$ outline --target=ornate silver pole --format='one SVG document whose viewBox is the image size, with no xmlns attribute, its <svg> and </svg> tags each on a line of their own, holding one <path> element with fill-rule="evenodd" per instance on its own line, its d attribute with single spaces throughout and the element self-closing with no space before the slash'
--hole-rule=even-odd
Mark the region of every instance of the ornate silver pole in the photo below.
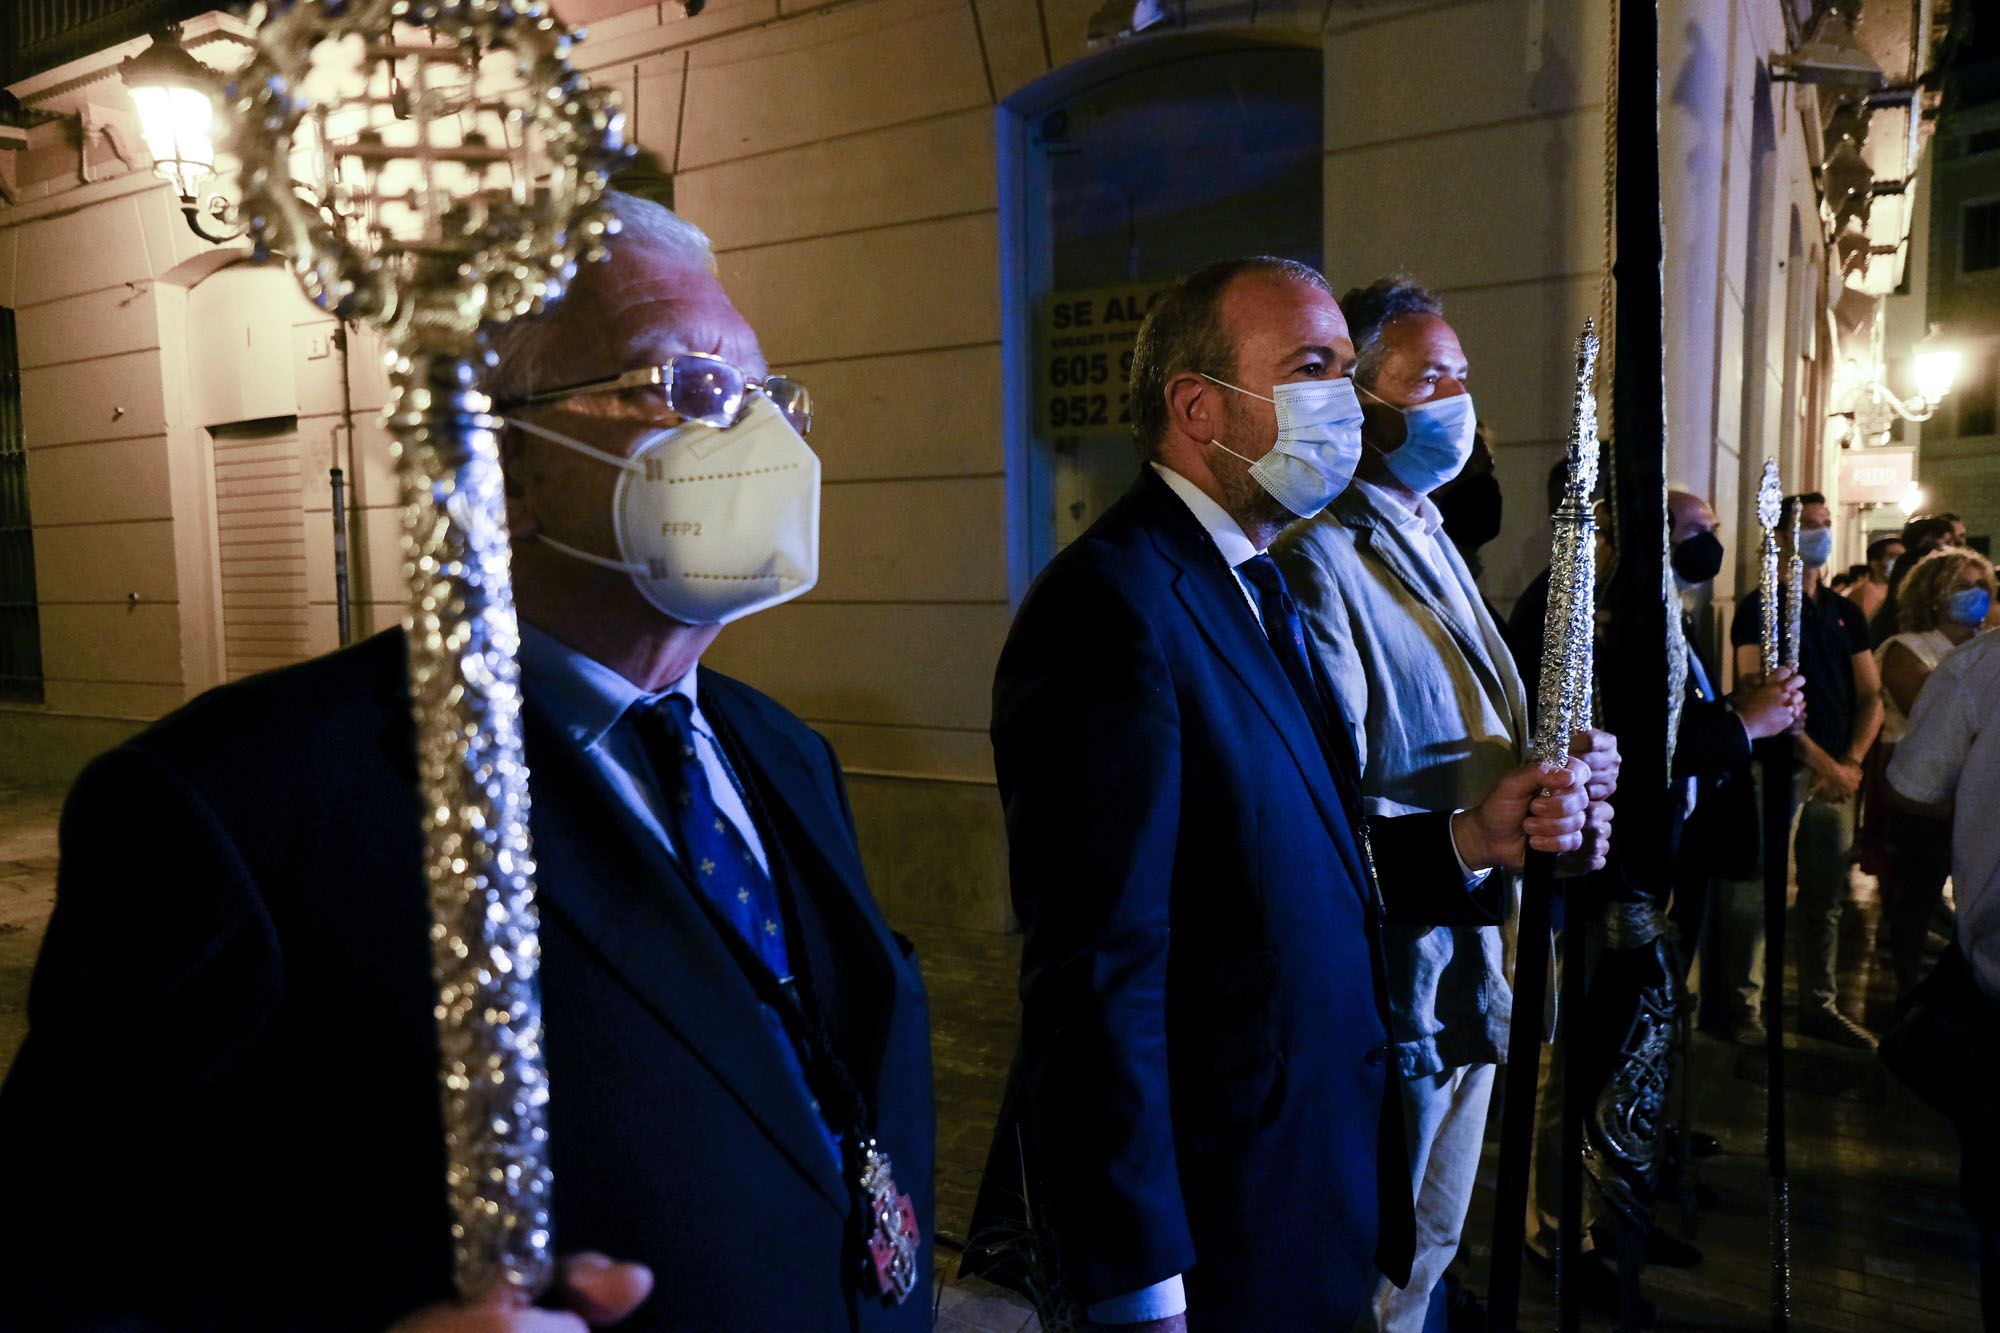
<svg viewBox="0 0 2000 1333">
<path fill-rule="evenodd" d="M 1595 524 L 1591 498 L 1596 486 L 1599 453 L 1593 383 L 1598 346 L 1594 323 L 1587 321 L 1578 341 L 1564 496 L 1555 514 L 1534 747 L 1537 760 L 1549 770 L 1566 764 L 1572 730 L 1589 722 L 1595 610 Z M 1488 1327 L 1513 1330 L 1518 1310 L 1529 1166 L 1534 1141 L 1536 1093 L 1551 946 L 1551 898 L 1554 892 L 1554 857 L 1529 851 L 1520 908 L 1494 1227 Z M 1559 1301 L 1567 1288 L 1565 1267 L 1558 1258 Z M 1565 1248 L 1573 1250 L 1575 1237 L 1566 1237 Z"/>
<path fill-rule="evenodd" d="M 1783 1005 L 1786 912 L 1793 805 L 1793 744 L 1783 735 L 1759 743 L 1763 785 L 1763 826 L 1766 957 L 1762 1015 L 1766 1033 L 1767 1087 L 1767 1171 L 1771 1181 L 1770 1226 L 1772 1328 L 1780 1333 L 1790 1328 L 1791 1301 L 1790 1260 L 1791 1239 L 1786 1134 Z M 1763 530 L 1760 577 L 1761 619 L 1760 664 L 1766 675 L 1782 666 L 1797 667 L 1802 564 L 1797 555 L 1797 504 L 1792 511 L 1793 556 L 1786 623 L 1789 632 L 1782 657 L 1778 622 L 1779 564 L 1777 529 L 1782 509 L 1782 494 L 1776 461 L 1767 460 L 1757 496 L 1758 519 Z"/>
<path fill-rule="evenodd" d="M 600 257 L 612 223 L 598 204 L 610 165 L 622 152 L 622 118 L 610 96 L 591 90 L 569 66 L 570 36 L 540 0 L 298 0 L 262 15 L 257 52 L 232 86 L 246 215 L 261 253 L 287 256 L 310 299 L 339 317 L 377 322 L 393 352 L 389 421 L 399 469 L 409 603 L 405 616 L 439 1030 L 441 1093 L 457 1289 L 471 1299 L 501 1284 L 532 1297 L 552 1276 L 545 1077 L 537 980 L 539 957 L 526 769 L 522 759 L 514 608 L 496 419 L 479 387 L 486 329 L 558 300 L 579 261 Z M 291 178 L 292 153 L 314 162 L 318 178 L 302 186 Z"/>
<path fill-rule="evenodd" d="M 1576 349 L 1576 380 L 1566 460 L 1568 471 L 1561 503 L 1553 517 L 1549 602 L 1546 612 L 1535 746 L 1537 760 L 1546 768 L 1558 768 L 1567 762 L 1571 733 L 1589 723 L 1594 640 L 1596 524 L 1591 502 L 1598 478 L 1597 408 L 1592 383 L 1599 344 L 1593 322 L 1587 319 Z"/>
<path fill-rule="evenodd" d="M 1760 604 L 1761 616 L 1760 659 L 1762 670 L 1767 674 L 1780 665 L 1779 604 L 1779 549 L 1776 535 L 1782 507 L 1782 494 L 1777 463 L 1767 459 L 1757 495 L 1757 511 L 1762 533 L 1760 552 Z"/>
</svg>

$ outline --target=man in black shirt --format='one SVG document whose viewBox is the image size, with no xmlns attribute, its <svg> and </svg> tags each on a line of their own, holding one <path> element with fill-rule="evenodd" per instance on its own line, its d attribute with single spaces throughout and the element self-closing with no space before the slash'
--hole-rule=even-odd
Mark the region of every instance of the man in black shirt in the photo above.
<svg viewBox="0 0 2000 1333">
<path fill-rule="evenodd" d="M 1820 583 L 1832 547 L 1831 514 L 1822 494 L 1808 493 L 1786 499 L 1779 524 L 1781 568 L 1789 568 L 1791 507 L 1799 505 L 1799 552 L 1804 564 L 1799 655 L 1806 711 L 1798 746 L 1794 840 L 1797 905 L 1793 934 L 1801 992 L 1799 1032 L 1854 1047 L 1873 1048 L 1874 1036 L 1838 1010 L 1836 980 L 1838 926 L 1846 895 L 1855 796 L 1862 782 L 1864 760 L 1883 720 L 1878 671 L 1860 608 Z M 1735 1031 L 1739 1043 L 1755 1046 L 1767 1039 L 1760 1017 L 1763 979 L 1762 877 L 1729 883 L 1726 966 L 1739 1003 Z M 1738 676 L 1760 671 L 1761 595 L 1755 588 L 1738 603 L 1731 631 Z M 1785 625 L 1788 598 L 1781 583 L 1778 623 Z"/>
</svg>

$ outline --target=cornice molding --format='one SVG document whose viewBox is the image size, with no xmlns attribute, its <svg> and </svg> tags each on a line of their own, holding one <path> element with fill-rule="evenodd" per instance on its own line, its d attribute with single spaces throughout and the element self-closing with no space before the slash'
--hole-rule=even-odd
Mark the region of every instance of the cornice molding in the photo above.
<svg viewBox="0 0 2000 1333">
<path fill-rule="evenodd" d="M 118 65 L 146 48 L 151 37 L 140 37 L 99 51 L 6 86 L 28 109 L 75 115 L 78 94 L 117 79 Z M 240 18 L 213 10 L 182 24 L 182 45 L 223 74 L 244 64 L 254 44 L 254 28 Z"/>
</svg>

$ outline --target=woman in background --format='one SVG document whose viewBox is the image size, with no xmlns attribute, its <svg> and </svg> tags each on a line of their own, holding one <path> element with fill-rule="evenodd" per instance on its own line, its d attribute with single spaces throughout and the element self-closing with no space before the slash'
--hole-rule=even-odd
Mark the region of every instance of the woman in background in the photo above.
<svg viewBox="0 0 2000 1333">
<path fill-rule="evenodd" d="M 1945 546 L 1926 555 L 1913 565 L 1897 590 L 1898 630 L 1876 649 L 1882 675 L 1885 718 L 1870 771 L 1878 778 L 1904 733 L 1921 690 L 1942 656 L 1977 633 L 1993 607 L 1996 590 L 1994 565 L 1971 548 Z M 1899 995 L 1907 994 L 1920 975 L 1929 923 L 1950 872 L 1951 840 L 1949 824 L 1889 806 L 1886 802 L 1870 799 L 1865 817 L 1873 835 L 1865 837 L 1884 853 L 1873 867 L 1882 882 L 1892 957 Z M 1878 783 L 1870 782 L 1871 797 L 1879 791 Z"/>
</svg>

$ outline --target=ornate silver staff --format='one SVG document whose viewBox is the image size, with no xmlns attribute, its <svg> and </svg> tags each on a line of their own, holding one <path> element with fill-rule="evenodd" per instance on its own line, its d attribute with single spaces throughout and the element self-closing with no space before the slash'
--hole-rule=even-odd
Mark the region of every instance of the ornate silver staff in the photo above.
<svg viewBox="0 0 2000 1333">
<path fill-rule="evenodd" d="M 593 90 L 569 67 L 570 35 L 539 0 L 297 0 L 261 14 L 257 53 L 231 86 L 245 213 L 260 251 L 286 256 L 312 301 L 343 319 L 377 322 L 392 350 L 391 425 L 401 485 L 409 604 L 405 618 L 429 896 L 456 1286 L 469 1299 L 501 1283 L 532 1297 L 551 1276 L 544 1068 L 537 983 L 538 931 L 519 720 L 517 644 L 496 420 L 479 388 L 485 330 L 558 300 L 579 261 L 600 257 L 612 222 L 598 204 L 610 166 L 622 153 L 622 118 L 611 96 Z M 293 155 L 307 161 L 311 198 L 294 182 Z"/>
<path fill-rule="evenodd" d="M 1782 992 L 1784 972 L 1786 911 L 1793 798 L 1793 744 L 1783 735 L 1759 743 L 1763 786 L 1766 954 L 1763 1016 L 1767 1046 L 1767 1169 L 1771 1182 L 1770 1236 L 1773 1328 L 1781 1331 L 1790 1328 L 1790 1221 L 1785 1112 L 1785 1082 Z M 1760 582 L 1761 617 L 1760 666 L 1767 676 L 1782 665 L 1796 669 L 1803 570 L 1796 546 L 1798 505 L 1792 507 L 1793 554 L 1786 623 L 1789 632 L 1782 657 L 1779 629 L 1779 551 L 1777 529 L 1782 513 L 1782 493 L 1776 461 L 1767 460 L 1757 494 L 1757 512 L 1762 531 Z"/>
<path fill-rule="evenodd" d="M 1576 372 L 1563 499 L 1555 512 L 1534 747 L 1536 759 L 1549 771 L 1566 765 L 1573 730 L 1589 721 L 1594 642 L 1596 526 L 1590 500 L 1596 487 L 1599 455 L 1593 382 L 1599 343 L 1593 322 L 1587 320 L 1576 345 Z M 1517 1317 L 1529 1165 L 1534 1139 L 1536 1084 L 1548 983 L 1554 856 L 1529 850 L 1521 899 L 1494 1228 L 1493 1269 L 1489 1289 L 1489 1328 L 1513 1329 Z"/>
<path fill-rule="evenodd" d="M 1782 506 L 1782 494 L 1777 463 L 1767 459 L 1757 494 L 1757 511 L 1762 534 L 1760 553 L 1760 605 L 1761 617 L 1760 656 L 1761 669 L 1767 674 L 1780 665 L 1779 600 L 1779 582 L 1780 566 L 1777 532 Z"/>
</svg>

